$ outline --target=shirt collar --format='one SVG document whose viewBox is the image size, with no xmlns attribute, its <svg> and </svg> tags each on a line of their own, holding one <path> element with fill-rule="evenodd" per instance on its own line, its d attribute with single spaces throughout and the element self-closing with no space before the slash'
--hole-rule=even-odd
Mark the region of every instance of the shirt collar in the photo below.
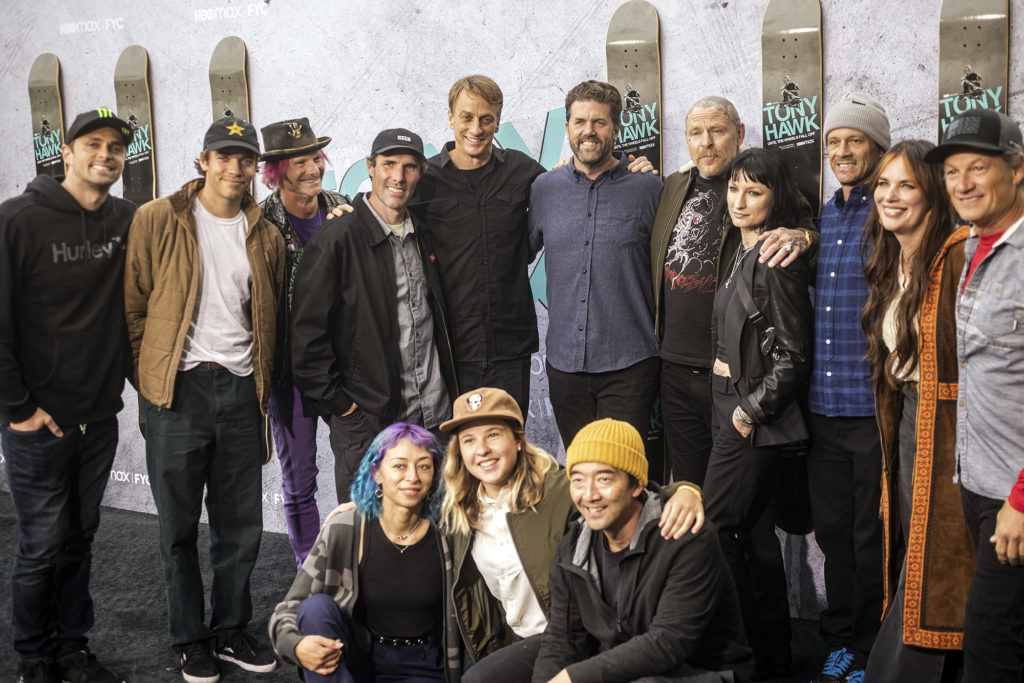
<svg viewBox="0 0 1024 683">
<path fill-rule="evenodd" d="M 370 193 L 367 193 L 362 196 L 363 201 L 376 219 L 386 238 L 392 235 L 399 237 L 391 228 L 389 224 L 384 221 L 375 210 L 368 199 Z M 414 226 L 407 209 L 403 223 L 404 227 L 404 236 L 412 235 L 414 231 Z"/>
<path fill-rule="evenodd" d="M 606 177 L 612 179 L 616 179 L 620 177 L 625 173 L 629 173 L 628 168 L 628 162 L 624 154 L 619 151 L 613 151 L 612 154 L 617 160 L 616 164 L 602 173 L 591 182 L 596 182 L 601 180 Z M 570 172 L 576 180 L 590 180 L 587 176 L 578 170 L 575 166 L 574 160 L 570 160 L 566 165 Z"/>
</svg>

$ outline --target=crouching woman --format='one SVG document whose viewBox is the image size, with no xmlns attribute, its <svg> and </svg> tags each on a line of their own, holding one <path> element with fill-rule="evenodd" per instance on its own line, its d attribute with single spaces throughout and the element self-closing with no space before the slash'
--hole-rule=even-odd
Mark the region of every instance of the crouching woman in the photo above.
<svg viewBox="0 0 1024 683">
<path fill-rule="evenodd" d="M 277 605 L 269 623 L 270 638 L 278 655 L 302 668 L 305 682 L 351 683 L 355 681 L 459 681 L 461 672 L 458 629 L 447 597 L 451 591 L 451 562 L 447 543 L 435 526 L 440 508 L 441 448 L 427 429 L 399 422 L 384 429 L 373 441 L 361 463 L 351 489 L 355 508 L 329 518 L 282 602 Z"/>
</svg>

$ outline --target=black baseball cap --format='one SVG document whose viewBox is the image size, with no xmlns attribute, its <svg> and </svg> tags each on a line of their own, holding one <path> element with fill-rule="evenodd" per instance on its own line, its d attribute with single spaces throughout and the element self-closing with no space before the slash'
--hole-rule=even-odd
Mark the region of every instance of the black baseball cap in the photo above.
<svg viewBox="0 0 1024 683">
<path fill-rule="evenodd" d="M 372 157 L 376 155 L 399 150 L 404 150 L 417 155 L 421 158 L 425 159 L 423 142 L 420 136 L 406 129 L 400 128 L 382 130 L 374 139 L 370 155 Z"/>
<path fill-rule="evenodd" d="M 112 128 L 122 135 L 125 145 L 129 145 L 133 137 L 133 132 L 131 126 L 123 120 L 117 117 L 111 109 L 104 107 L 100 107 L 78 114 L 69 129 L 65 138 L 68 144 L 83 134 L 99 128 L 106 127 Z"/>
<path fill-rule="evenodd" d="M 1024 142 L 1020 128 L 1014 120 L 994 110 L 977 108 L 956 117 L 946 129 L 941 144 L 929 151 L 923 159 L 928 163 L 937 164 L 943 162 L 948 156 L 963 150 L 976 150 L 984 153 L 997 154 L 1014 151 L 1024 152 Z"/>
<path fill-rule="evenodd" d="M 260 149 L 256 128 L 250 123 L 237 117 L 227 116 L 214 122 L 208 129 L 204 138 L 204 149 L 215 150 L 231 147 L 242 148 L 253 152 L 259 157 Z"/>
</svg>

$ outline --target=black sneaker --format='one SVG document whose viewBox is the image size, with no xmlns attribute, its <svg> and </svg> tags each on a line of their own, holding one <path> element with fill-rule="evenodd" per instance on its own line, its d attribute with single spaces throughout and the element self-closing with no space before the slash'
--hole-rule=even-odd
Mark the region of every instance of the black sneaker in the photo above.
<svg viewBox="0 0 1024 683">
<path fill-rule="evenodd" d="M 97 662 L 95 655 L 90 652 L 84 650 L 69 653 L 58 657 L 57 665 L 62 683 L 125 683 L 124 679 L 116 675 Z"/>
<path fill-rule="evenodd" d="M 250 672 L 263 673 L 274 671 L 278 663 L 272 651 L 258 643 L 254 638 L 244 631 L 237 631 L 216 650 L 216 655 L 219 659 L 230 662 Z"/>
<path fill-rule="evenodd" d="M 180 670 L 184 680 L 190 683 L 217 683 L 220 678 L 218 665 L 206 641 L 196 641 L 185 645 L 182 649 Z"/>
<path fill-rule="evenodd" d="M 17 678 L 17 683 L 60 683 L 60 679 L 58 676 L 53 660 L 48 658 L 39 658 L 37 659 L 26 659 L 19 661 L 16 672 Z"/>
<path fill-rule="evenodd" d="M 847 676 L 852 671 L 855 660 L 854 653 L 849 653 L 845 647 L 831 652 L 828 656 L 826 660 L 821 673 L 812 683 L 841 683 L 845 681 Z"/>
</svg>

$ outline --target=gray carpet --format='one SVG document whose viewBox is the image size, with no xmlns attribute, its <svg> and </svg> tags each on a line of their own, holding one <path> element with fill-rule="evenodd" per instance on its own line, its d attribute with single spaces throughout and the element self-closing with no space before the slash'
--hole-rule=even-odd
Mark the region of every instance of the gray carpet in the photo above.
<svg viewBox="0 0 1024 683">
<path fill-rule="evenodd" d="M 90 635 L 90 646 L 102 662 L 132 683 L 181 681 L 166 633 L 166 611 L 156 539 L 156 518 L 147 514 L 104 508 L 102 521 L 94 547 L 92 590 L 96 606 L 96 623 Z M 266 644 L 267 620 L 273 608 L 285 593 L 294 575 L 294 559 L 285 534 L 264 533 L 258 562 L 252 578 L 254 620 L 249 630 Z M 17 538 L 16 523 L 10 496 L 0 491 L 0 578 L 0 676 L 0 680 L 13 680 L 16 660 L 11 646 L 9 581 Z M 794 675 L 786 682 L 809 681 L 824 659 L 825 646 L 817 634 L 817 622 L 793 619 Z M 280 665 L 272 674 L 254 675 L 223 662 L 221 680 L 269 683 L 298 680 L 294 666 Z M 209 583 L 209 568 L 204 551 L 208 546 L 208 527 L 200 525 L 200 544 L 204 575 Z"/>
</svg>

